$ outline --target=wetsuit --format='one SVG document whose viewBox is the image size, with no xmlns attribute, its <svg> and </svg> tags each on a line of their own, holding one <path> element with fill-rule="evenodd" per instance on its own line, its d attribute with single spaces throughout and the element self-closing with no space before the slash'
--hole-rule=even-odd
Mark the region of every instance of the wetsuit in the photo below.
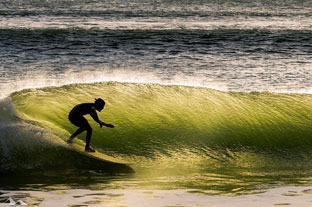
<svg viewBox="0 0 312 207">
<path fill-rule="evenodd" d="M 90 114 L 93 119 L 97 122 L 99 122 L 99 118 L 98 117 L 93 103 L 81 103 L 83 104 L 76 105 L 70 112 L 68 117 L 71 123 L 81 128 L 82 128 L 86 129 L 91 128 L 88 122 L 83 116 L 87 114 Z"/>
<path fill-rule="evenodd" d="M 96 110 L 93 103 L 81 103 L 83 104 L 76 105 L 70 112 L 68 117 L 71 123 L 79 127 L 79 129 L 72 135 L 69 143 L 71 142 L 71 138 L 72 139 L 84 131 L 87 131 L 86 140 L 86 150 L 90 150 L 90 147 L 89 147 L 92 134 L 92 129 L 88 122 L 83 116 L 87 114 L 90 114 L 91 116 L 96 122 L 101 123 L 97 115 Z M 93 152 L 95 151 L 93 150 L 92 150 Z"/>
</svg>

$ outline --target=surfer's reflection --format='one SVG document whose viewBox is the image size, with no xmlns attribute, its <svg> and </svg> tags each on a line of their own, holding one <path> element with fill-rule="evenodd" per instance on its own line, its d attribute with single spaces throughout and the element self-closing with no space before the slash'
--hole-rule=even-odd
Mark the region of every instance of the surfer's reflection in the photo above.
<svg viewBox="0 0 312 207">
<path fill-rule="evenodd" d="M 87 131 L 86 138 L 86 142 L 85 151 L 90 152 L 95 152 L 95 150 L 91 148 L 90 147 L 90 142 L 92 134 L 92 129 L 88 122 L 83 116 L 87 114 L 90 114 L 93 119 L 102 127 L 103 125 L 107 127 L 113 128 L 115 127 L 111 124 L 107 124 L 100 120 L 99 119 L 97 115 L 96 110 L 100 112 L 104 109 L 105 103 L 105 101 L 100 98 L 99 99 L 95 99 L 95 103 L 84 103 L 76 105 L 70 112 L 68 117 L 71 123 L 79 127 L 79 129 L 74 133 L 70 136 L 69 140 L 67 140 L 67 143 L 72 143 L 72 141 L 76 136 L 85 131 Z"/>
</svg>

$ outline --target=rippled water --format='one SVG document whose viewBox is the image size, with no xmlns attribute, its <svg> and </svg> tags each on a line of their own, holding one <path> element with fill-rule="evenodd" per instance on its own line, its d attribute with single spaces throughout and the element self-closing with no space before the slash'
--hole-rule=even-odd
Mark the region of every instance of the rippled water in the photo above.
<svg viewBox="0 0 312 207">
<path fill-rule="evenodd" d="M 37 86 L 29 83 L 36 81 L 38 86 L 62 84 L 76 82 L 85 82 L 113 80 L 128 81 L 139 80 L 146 82 L 172 83 L 216 87 L 224 90 L 247 91 L 269 90 L 274 91 L 309 91 L 311 87 L 311 55 L 312 33 L 310 20 L 312 7 L 310 1 L 219 1 L 159 1 L 155 2 L 143 1 L 95 1 L 1 1 L 0 20 L 0 71 L 2 96 L 18 89 Z"/>
</svg>

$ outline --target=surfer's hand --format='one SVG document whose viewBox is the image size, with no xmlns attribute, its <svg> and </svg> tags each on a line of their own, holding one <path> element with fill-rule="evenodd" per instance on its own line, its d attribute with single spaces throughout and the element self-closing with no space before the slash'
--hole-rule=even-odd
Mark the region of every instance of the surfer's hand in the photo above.
<svg viewBox="0 0 312 207">
<path fill-rule="evenodd" d="M 103 125 L 104 125 L 106 124 L 102 122 L 99 123 L 100 127 L 101 129 Z"/>
<path fill-rule="evenodd" d="M 106 124 L 105 126 L 110 128 L 114 128 L 114 125 L 110 124 Z"/>
</svg>

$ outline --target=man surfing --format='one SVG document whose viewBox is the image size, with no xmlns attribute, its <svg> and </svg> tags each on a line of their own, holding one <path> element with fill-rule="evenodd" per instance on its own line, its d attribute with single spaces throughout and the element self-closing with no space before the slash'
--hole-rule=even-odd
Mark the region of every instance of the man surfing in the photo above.
<svg viewBox="0 0 312 207">
<path fill-rule="evenodd" d="M 84 103 L 76 105 L 70 112 L 68 117 L 71 123 L 78 127 L 79 127 L 76 132 L 72 134 L 67 142 L 68 143 L 70 144 L 76 136 L 85 131 L 87 131 L 86 138 L 86 142 L 85 151 L 88 152 L 95 152 L 95 150 L 91 148 L 90 147 L 90 142 L 92 134 L 92 129 L 88 122 L 83 116 L 87 114 L 90 114 L 93 119 L 98 123 L 99 123 L 100 127 L 105 126 L 110 128 L 114 128 L 115 127 L 111 124 L 107 124 L 99 120 L 96 110 L 100 112 L 104 109 L 105 103 L 105 101 L 100 98 L 96 99 L 94 103 Z"/>
</svg>

